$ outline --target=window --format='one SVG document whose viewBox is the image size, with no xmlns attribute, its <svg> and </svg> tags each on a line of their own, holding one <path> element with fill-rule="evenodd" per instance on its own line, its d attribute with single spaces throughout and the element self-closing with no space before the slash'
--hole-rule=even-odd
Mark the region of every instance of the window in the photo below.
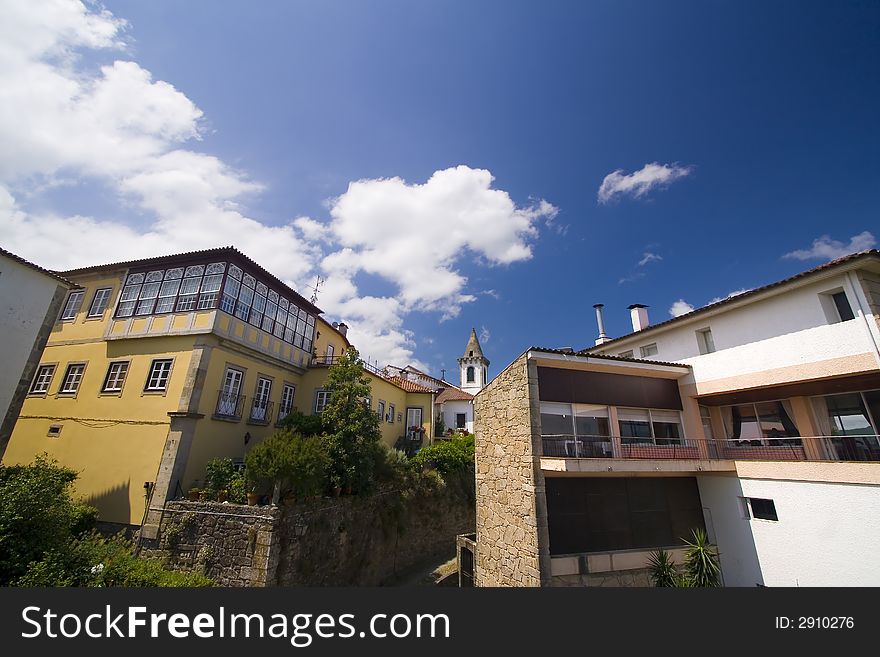
<svg viewBox="0 0 880 657">
<path fill-rule="evenodd" d="M 800 434 L 792 418 L 792 412 L 788 401 L 763 402 L 754 404 L 743 404 L 721 408 L 728 440 L 735 446 L 754 445 L 759 446 L 763 445 L 776 446 L 791 444 L 801 445 Z"/>
<path fill-rule="evenodd" d="M 487 382 L 487 372 L 486 368 L 483 368 L 482 372 L 483 374 L 482 384 L 485 385 Z"/>
<path fill-rule="evenodd" d="M 31 387 L 29 394 L 43 394 L 47 393 L 48 389 L 56 368 L 56 365 L 41 365 L 37 370 L 36 374 Z"/>
<path fill-rule="evenodd" d="M 59 394 L 75 394 L 77 393 L 84 374 L 85 364 L 70 364 L 67 369 L 63 379 L 59 390 Z"/>
<path fill-rule="evenodd" d="M 828 457 L 834 460 L 861 461 L 880 461 L 880 441 L 878 441 L 878 419 L 880 419 L 880 390 L 867 391 L 818 397 L 812 400 L 816 416 L 822 435 L 828 437 L 823 440 L 824 448 L 829 452 Z"/>
<path fill-rule="evenodd" d="M 85 292 L 82 290 L 71 291 L 69 295 L 61 316 L 61 320 L 70 320 L 75 319 L 83 300 Z"/>
<path fill-rule="evenodd" d="M 657 343 L 653 343 L 640 347 L 641 358 L 646 358 L 650 356 L 656 355 L 658 352 Z"/>
<path fill-rule="evenodd" d="M 389 406 L 389 411 L 387 419 L 388 423 L 392 423 L 393 424 L 395 420 L 395 407 L 392 403 Z"/>
<path fill-rule="evenodd" d="M 295 386 L 288 384 L 284 384 L 280 403 L 278 420 L 281 421 L 291 412 L 295 391 Z"/>
<path fill-rule="evenodd" d="M 854 314 L 845 292 L 841 287 L 837 289 L 826 292 L 819 295 L 820 302 L 827 319 L 828 323 L 837 323 L 854 319 Z"/>
<path fill-rule="evenodd" d="M 746 510 L 750 510 L 750 518 L 778 521 L 778 518 L 774 501 L 770 499 L 756 498 L 745 498 L 747 507 Z"/>
<path fill-rule="evenodd" d="M 251 421 L 264 422 L 268 421 L 271 410 L 271 403 L 269 400 L 271 392 L 272 380 L 264 377 L 258 377 L 257 383 L 250 416 Z"/>
<path fill-rule="evenodd" d="M 334 347 L 332 344 L 328 344 L 326 350 L 325 363 L 330 364 L 334 363 L 333 362 L 334 351 Z"/>
<path fill-rule="evenodd" d="M 634 351 L 632 350 L 626 350 L 628 351 L 621 352 L 617 355 L 620 357 L 625 358 L 633 358 L 634 356 Z"/>
<path fill-rule="evenodd" d="M 316 394 L 315 407 L 314 414 L 321 414 L 329 402 L 331 393 L 332 392 L 324 390 L 319 390 Z"/>
<path fill-rule="evenodd" d="M 696 331 L 697 340 L 700 354 L 707 354 L 715 352 L 715 347 L 711 329 L 708 328 Z"/>
<path fill-rule="evenodd" d="M 385 403 L 383 400 L 379 400 L 377 408 L 377 415 L 380 421 L 384 420 L 385 414 Z"/>
<path fill-rule="evenodd" d="M 240 370 L 231 367 L 227 367 L 224 377 L 224 381 L 223 386 L 219 393 L 216 415 L 224 417 L 236 418 L 240 418 L 241 414 L 240 405 L 242 398 L 240 394 L 244 373 Z"/>
<path fill-rule="evenodd" d="M 471 366 L 469 366 L 466 371 L 466 381 L 470 383 L 475 381 L 475 368 Z"/>
<path fill-rule="evenodd" d="M 682 445 L 683 433 L 681 426 L 680 414 L 678 411 L 651 409 L 628 409 L 620 408 L 618 412 L 618 420 L 622 444 L 628 444 L 649 443 L 657 445 Z"/>
<path fill-rule="evenodd" d="M 712 426 L 711 414 L 709 408 L 701 405 L 699 408 L 705 439 L 710 440 L 714 440 L 714 434 Z"/>
<path fill-rule="evenodd" d="M 456 413 L 456 429 L 466 429 L 466 413 Z"/>
<path fill-rule="evenodd" d="M 544 456 L 552 456 L 598 458 L 611 455 L 611 447 L 608 408 L 604 406 L 542 402 L 540 406 L 541 430 Z"/>
<path fill-rule="evenodd" d="M 96 291 L 88 312 L 87 317 L 92 318 L 102 316 L 108 305 L 112 288 L 101 288 Z"/>
<path fill-rule="evenodd" d="M 102 392 L 120 392 L 122 388 L 130 364 L 126 361 L 114 362 L 110 363 L 102 388 Z"/>
<path fill-rule="evenodd" d="M 49 427 L 46 437 L 55 438 L 59 437 L 62 429 L 62 425 L 54 424 Z"/>
<path fill-rule="evenodd" d="M 165 391 L 166 389 L 173 361 L 170 359 L 156 359 L 152 361 L 145 387 L 145 391 Z"/>
</svg>

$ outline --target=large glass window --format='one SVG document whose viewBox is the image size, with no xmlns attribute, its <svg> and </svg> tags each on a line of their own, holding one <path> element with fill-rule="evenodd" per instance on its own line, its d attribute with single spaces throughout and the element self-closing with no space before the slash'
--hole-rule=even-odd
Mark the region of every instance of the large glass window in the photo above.
<svg viewBox="0 0 880 657">
<path fill-rule="evenodd" d="M 622 444 L 641 444 L 639 443 L 662 445 L 681 444 L 683 436 L 679 411 L 668 410 L 620 408 L 618 412 L 618 421 Z"/>
<path fill-rule="evenodd" d="M 878 419 L 880 419 L 880 390 L 868 391 L 818 397 L 813 399 L 815 414 L 823 435 L 829 437 L 826 447 L 834 452 L 829 457 L 845 460 L 880 460 L 880 441 L 878 441 Z"/>
<path fill-rule="evenodd" d="M 85 292 L 82 290 L 75 290 L 70 293 L 61 315 L 61 320 L 70 320 L 75 319 L 83 300 Z"/>
<path fill-rule="evenodd" d="M 611 448 L 608 413 L 608 408 L 604 406 L 542 402 L 540 408 L 544 454 L 548 456 L 564 456 L 588 458 L 610 456 Z"/>
<path fill-rule="evenodd" d="M 775 446 L 789 444 L 801 444 L 800 434 L 792 418 L 793 414 L 787 400 L 751 404 L 742 404 L 721 408 L 728 440 L 740 445 L 764 445 Z"/>
</svg>

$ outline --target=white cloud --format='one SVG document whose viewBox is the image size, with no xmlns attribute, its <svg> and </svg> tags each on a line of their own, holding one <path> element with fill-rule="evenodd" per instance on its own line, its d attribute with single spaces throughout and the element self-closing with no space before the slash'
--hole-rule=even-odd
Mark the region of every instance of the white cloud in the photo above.
<svg viewBox="0 0 880 657">
<path fill-rule="evenodd" d="M 630 275 L 620 278 L 618 282 L 619 285 L 626 283 L 633 282 L 640 279 L 645 277 L 645 272 L 637 271 Z"/>
<path fill-rule="evenodd" d="M 496 300 L 501 300 L 501 294 L 494 289 L 488 289 L 483 291 L 479 293 L 490 297 Z"/>
<path fill-rule="evenodd" d="M 650 262 L 659 261 L 663 260 L 662 256 L 649 252 L 644 252 L 642 259 L 638 262 L 638 266 L 644 266 Z"/>
<path fill-rule="evenodd" d="M 731 292 L 724 297 L 716 297 L 710 300 L 707 305 L 713 304 L 723 300 L 737 296 L 747 292 L 751 291 L 752 288 L 741 288 Z"/>
<path fill-rule="evenodd" d="M 811 248 L 792 251 L 783 255 L 783 258 L 801 260 L 810 260 L 815 259 L 832 260 L 861 251 L 874 248 L 877 242 L 873 234 L 866 230 L 851 237 L 849 243 L 846 243 L 831 239 L 828 235 L 821 236 L 813 241 Z"/>
<path fill-rule="evenodd" d="M 653 189 L 663 187 L 678 179 L 682 178 L 690 174 L 693 170 L 693 166 L 680 166 L 676 164 L 660 164 L 655 162 L 647 164 L 641 169 L 627 175 L 620 169 L 614 171 L 605 177 L 598 191 L 598 202 L 604 205 L 619 195 L 622 196 L 626 195 L 636 198 L 641 198 Z"/>
<path fill-rule="evenodd" d="M 184 93 L 129 59 L 125 41 L 126 22 L 101 8 L 73 0 L 47 0 L 31 3 L 0 0 L 0 199 L 0 219 L 5 247 L 47 267 L 61 269 L 232 244 L 297 289 L 305 289 L 317 271 L 327 278 L 317 301 L 330 317 L 348 322 L 350 338 L 366 356 L 388 363 L 414 362 L 415 339 L 402 325 L 407 314 L 416 311 L 440 312 L 442 319 L 457 316 L 462 305 L 475 300 L 458 265 L 468 259 L 489 266 L 504 266 L 530 259 L 541 220 L 553 229 L 557 208 L 543 199 L 519 208 L 504 190 L 493 189 L 491 172 L 462 166 L 435 172 L 424 184 L 410 184 L 399 178 L 354 181 L 344 193 L 328 202 L 329 221 L 300 216 L 283 225 L 269 225 L 248 215 L 244 202 L 263 187 L 215 156 L 198 150 L 205 115 Z M 91 185 L 118 195 L 120 212 L 112 219 L 94 217 L 31 209 L 46 189 L 62 186 Z M 355 280 L 360 272 L 378 276 L 394 285 L 395 295 L 387 297 L 360 297 Z M 112 61 L 98 67 L 84 64 L 80 56 L 86 51 Z"/>
<path fill-rule="evenodd" d="M 483 344 L 487 343 L 490 340 L 491 334 L 489 330 L 486 326 L 481 326 L 481 330 L 479 334 L 479 341 Z"/>
<path fill-rule="evenodd" d="M 669 314 L 673 317 L 677 317 L 693 311 L 696 308 L 682 299 L 680 299 L 673 303 L 669 310 Z"/>
</svg>

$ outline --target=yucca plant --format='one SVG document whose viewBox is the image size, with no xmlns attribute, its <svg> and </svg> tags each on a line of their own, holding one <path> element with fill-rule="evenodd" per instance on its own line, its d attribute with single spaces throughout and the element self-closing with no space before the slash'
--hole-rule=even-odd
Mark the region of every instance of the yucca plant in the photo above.
<svg viewBox="0 0 880 657">
<path fill-rule="evenodd" d="M 674 562 L 668 552 L 662 548 L 651 553 L 649 557 L 649 565 L 651 572 L 651 577 L 655 587 L 677 587 L 679 576 Z"/>
<path fill-rule="evenodd" d="M 720 587 L 720 574 L 719 555 L 716 549 L 710 543 L 705 530 L 696 527 L 693 531 L 693 542 L 685 540 L 687 547 L 685 558 L 685 568 L 690 587 Z"/>
</svg>

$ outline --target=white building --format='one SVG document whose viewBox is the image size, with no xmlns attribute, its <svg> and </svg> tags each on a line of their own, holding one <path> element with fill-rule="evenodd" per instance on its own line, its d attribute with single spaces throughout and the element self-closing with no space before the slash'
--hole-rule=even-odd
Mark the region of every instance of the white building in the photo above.
<svg viewBox="0 0 880 657">
<path fill-rule="evenodd" d="M 0 248 L 0 335 L 2 339 L 0 346 L 0 370 L 4 373 L 0 383 L 0 458 L 4 453 L 14 426 L 52 328 L 57 318 L 67 291 L 73 284 L 59 276 Z"/>
<path fill-rule="evenodd" d="M 477 396 L 477 582 L 482 584 L 587 585 L 644 582 L 648 554 L 661 546 L 678 555 L 689 526 L 702 526 L 719 549 L 725 586 L 880 586 L 880 440 L 880 252 L 873 250 L 846 257 L 652 326 L 646 305 L 630 306 L 634 332 L 612 340 L 605 335 L 599 306 L 599 339 L 584 351 L 530 348 Z M 533 517 L 518 527 L 522 501 L 508 515 L 499 495 L 518 490 L 534 490 Z M 485 422 L 479 409 L 514 399 L 509 412 Z M 507 527 L 521 539 L 510 549 L 495 528 Z M 537 457 L 538 468 L 516 469 L 523 455 Z M 522 414 L 520 438 L 509 429 L 509 417 Z M 504 485 L 491 481 L 493 468 L 507 473 Z"/>
</svg>

